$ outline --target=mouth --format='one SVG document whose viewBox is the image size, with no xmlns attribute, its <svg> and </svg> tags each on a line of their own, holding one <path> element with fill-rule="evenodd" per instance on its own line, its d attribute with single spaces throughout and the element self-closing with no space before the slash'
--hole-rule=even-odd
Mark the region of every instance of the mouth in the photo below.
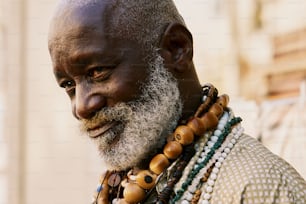
<svg viewBox="0 0 306 204">
<path fill-rule="evenodd" d="M 102 135 L 106 132 L 113 127 L 119 123 L 115 121 L 111 121 L 111 122 L 106 123 L 96 126 L 97 127 L 87 129 L 87 134 L 88 132 L 89 137 L 94 138 L 96 138 Z"/>
</svg>

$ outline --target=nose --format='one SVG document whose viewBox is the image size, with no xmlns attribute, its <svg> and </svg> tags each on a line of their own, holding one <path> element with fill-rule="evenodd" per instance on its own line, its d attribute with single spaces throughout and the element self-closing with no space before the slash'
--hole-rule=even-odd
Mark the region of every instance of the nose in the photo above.
<svg viewBox="0 0 306 204">
<path fill-rule="evenodd" d="M 105 105 L 106 100 L 105 99 L 101 94 L 93 92 L 92 90 L 87 90 L 81 87 L 76 87 L 75 93 L 75 97 L 72 103 L 74 116 L 78 119 L 89 119 L 93 117 L 97 111 L 101 110 Z"/>
</svg>

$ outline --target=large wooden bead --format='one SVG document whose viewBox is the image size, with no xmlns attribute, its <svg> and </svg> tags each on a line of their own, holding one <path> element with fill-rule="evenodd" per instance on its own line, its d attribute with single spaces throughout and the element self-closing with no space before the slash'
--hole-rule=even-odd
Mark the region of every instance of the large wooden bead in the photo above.
<svg viewBox="0 0 306 204">
<path fill-rule="evenodd" d="M 181 154 L 183 149 L 181 144 L 179 142 L 175 141 L 171 141 L 167 143 L 164 148 L 163 152 L 166 157 L 170 159 L 174 159 L 178 158 Z"/>
<path fill-rule="evenodd" d="M 208 130 L 212 129 L 217 126 L 218 122 L 218 118 L 217 117 L 214 113 L 211 112 L 207 112 L 201 119 L 205 124 Z"/>
<path fill-rule="evenodd" d="M 141 188 L 141 187 L 134 183 L 128 183 L 124 189 L 123 193 L 124 199 L 127 202 L 131 204 L 137 203 L 141 201 L 145 198 L 146 194 L 144 189 Z"/>
<path fill-rule="evenodd" d="M 169 165 L 169 161 L 165 155 L 163 154 L 157 154 L 151 161 L 149 165 L 150 170 L 154 173 L 158 175 L 164 171 Z"/>
<path fill-rule="evenodd" d="M 227 107 L 227 106 L 229 102 L 229 96 L 226 94 L 221 95 L 217 100 L 217 104 L 218 102 L 223 108 Z"/>
<path fill-rule="evenodd" d="M 143 170 L 139 172 L 136 177 L 136 183 L 141 187 L 144 189 L 150 189 L 154 187 L 157 176 L 156 175 L 151 173 L 151 172 L 147 170 Z"/>
<path fill-rule="evenodd" d="M 197 117 L 193 117 L 187 124 L 188 127 L 192 130 L 194 134 L 199 136 L 204 134 L 206 130 L 205 124 L 204 123 L 201 119 Z"/>
<path fill-rule="evenodd" d="M 190 127 L 183 125 L 177 127 L 174 133 L 175 140 L 179 142 L 179 143 L 183 145 L 187 145 L 192 143 L 194 139 L 194 135 L 192 129 Z"/>
<path fill-rule="evenodd" d="M 223 107 L 218 103 L 213 104 L 210 108 L 209 111 L 210 112 L 211 112 L 215 114 L 218 118 L 222 115 L 223 111 Z"/>
</svg>

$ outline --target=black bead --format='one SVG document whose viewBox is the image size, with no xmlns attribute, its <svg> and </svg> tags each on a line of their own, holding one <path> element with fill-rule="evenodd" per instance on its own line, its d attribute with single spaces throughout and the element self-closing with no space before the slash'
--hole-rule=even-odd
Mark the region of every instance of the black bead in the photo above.
<svg viewBox="0 0 306 204">
<path fill-rule="evenodd" d="M 147 175 L 144 177 L 144 181 L 149 184 L 150 183 L 152 183 L 153 179 L 151 176 Z"/>
</svg>

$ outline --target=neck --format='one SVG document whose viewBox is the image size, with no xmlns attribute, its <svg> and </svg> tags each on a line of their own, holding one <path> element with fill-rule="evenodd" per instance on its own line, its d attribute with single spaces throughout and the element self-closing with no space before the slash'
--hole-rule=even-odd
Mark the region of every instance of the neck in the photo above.
<svg viewBox="0 0 306 204">
<path fill-rule="evenodd" d="M 195 114 L 195 112 L 202 102 L 202 98 L 203 94 L 202 92 L 202 88 L 200 85 L 198 86 L 192 90 L 184 91 L 184 93 L 186 94 L 182 95 L 183 104 L 183 108 L 182 115 L 179 121 L 180 121 L 183 123 L 184 123 L 191 117 Z"/>
</svg>

